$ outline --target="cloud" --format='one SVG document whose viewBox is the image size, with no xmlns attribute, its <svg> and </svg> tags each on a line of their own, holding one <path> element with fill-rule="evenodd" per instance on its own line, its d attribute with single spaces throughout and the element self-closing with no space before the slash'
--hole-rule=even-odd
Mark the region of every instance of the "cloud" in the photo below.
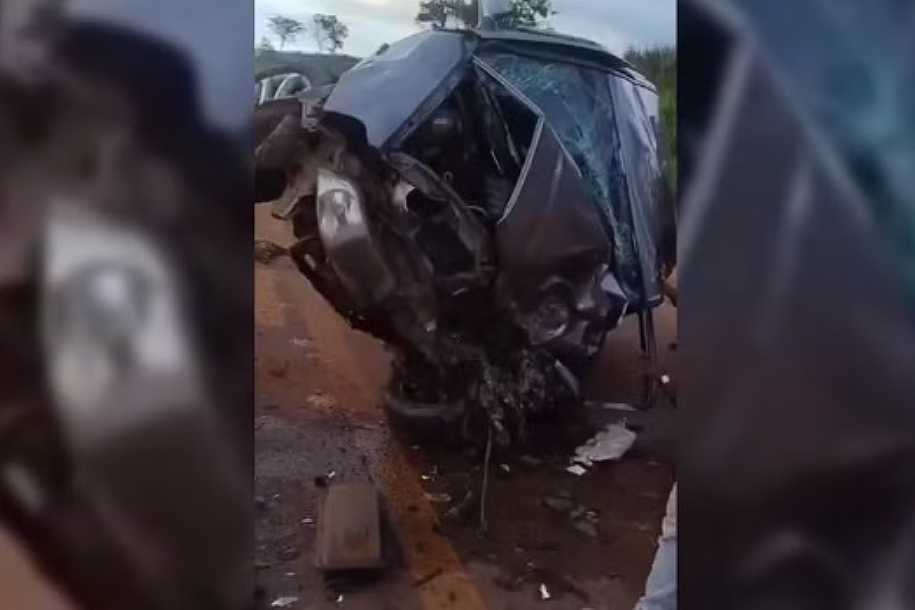
<svg viewBox="0 0 915 610">
<path fill-rule="evenodd" d="M 552 26 L 561 32 L 588 38 L 602 44 L 614 53 L 621 53 L 630 46 L 645 47 L 663 44 L 674 45 L 676 35 L 676 0 L 552 0 L 558 14 L 550 19 Z M 281 14 L 308 21 L 314 13 L 336 14 L 349 28 L 350 34 L 345 43 L 344 52 L 361 57 L 373 53 L 381 44 L 393 42 L 421 29 L 414 21 L 418 6 L 418 0 L 256 0 L 255 15 L 255 43 L 269 33 L 265 24 L 271 15 Z M 314 42 L 307 36 L 303 36 L 286 48 L 315 51 Z"/>
<path fill-rule="evenodd" d="M 590 39 L 603 45 L 613 52 L 620 54 L 630 46 L 645 47 L 660 45 L 674 45 L 676 37 L 676 0 L 643 0 L 639 3 L 628 0 L 553 0 L 553 8 L 559 13 L 551 18 L 551 24 L 558 31 Z"/>
</svg>

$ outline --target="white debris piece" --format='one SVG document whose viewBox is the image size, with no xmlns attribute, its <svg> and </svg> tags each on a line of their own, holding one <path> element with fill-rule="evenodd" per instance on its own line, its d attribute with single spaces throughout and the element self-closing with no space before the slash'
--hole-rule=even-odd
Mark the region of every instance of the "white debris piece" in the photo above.
<svg viewBox="0 0 915 610">
<path fill-rule="evenodd" d="M 630 449 L 637 437 L 636 433 L 619 424 L 615 423 L 608 426 L 585 443 L 577 448 L 571 462 L 590 467 L 595 462 L 619 459 Z"/>
<path fill-rule="evenodd" d="M 282 608 L 290 607 L 291 606 L 299 601 L 299 598 L 295 596 L 284 596 L 276 599 L 271 603 L 271 607 Z"/>
<path fill-rule="evenodd" d="M 545 601 L 551 599 L 551 595 L 545 584 L 541 583 L 539 589 L 541 600 Z"/>
<path fill-rule="evenodd" d="M 585 406 L 589 408 L 594 408 L 611 411 L 636 412 L 640 410 L 628 403 L 610 402 L 605 402 L 585 401 Z"/>
<path fill-rule="evenodd" d="M 578 464 L 573 464 L 566 468 L 566 471 L 577 476 L 582 476 L 588 471 L 584 467 Z"/>
</svg>

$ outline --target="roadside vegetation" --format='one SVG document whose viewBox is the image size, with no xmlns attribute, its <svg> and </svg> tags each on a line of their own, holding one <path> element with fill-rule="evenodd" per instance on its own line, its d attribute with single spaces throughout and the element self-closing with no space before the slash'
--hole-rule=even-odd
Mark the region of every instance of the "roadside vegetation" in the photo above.
<svg viewBox="0 0 915 610">
<path fill-rule="evenodd" d="M 657 86 L 659 91 L 661 126 L 663 136 L 662 151 L 665 163 L 666 178 L 673 193 L 677 193 L 677 157 L 676 152 L 677 138 L 677 69 L 676 48 L 671 46 L 661 46 L 645 49 L 630 49 L 625 52 L 624 59 L 631 64 Z"/>
</svg>

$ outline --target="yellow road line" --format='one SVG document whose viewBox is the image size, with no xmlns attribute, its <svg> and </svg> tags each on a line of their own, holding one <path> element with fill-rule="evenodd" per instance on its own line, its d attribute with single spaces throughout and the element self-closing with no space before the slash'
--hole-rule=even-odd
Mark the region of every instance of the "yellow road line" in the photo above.
<svg viewBox="0 0 915 610">
<path fill-rule="evenodd" d="M 438 532 L 438 517 L 419 482 L 420 478 L 408 460 L 401 445 L 389 436 L 383 448 L 380 463 L 374 465 L 373 474 L 385 499 L 390 517 L 397 532 L 411 577 L 414 582 L 423 582 L 417 589 L 422 607 L 427 610 L 450 608 L 465 610 L 485 610 L 486 606 L 479 591 L 466 572 L 460 559 L 448 540 Z M 377 441 L 369 438 L 367 432 L 356 431 L 356 445 L 365 453 L 378 452 Z"/>
</svg>

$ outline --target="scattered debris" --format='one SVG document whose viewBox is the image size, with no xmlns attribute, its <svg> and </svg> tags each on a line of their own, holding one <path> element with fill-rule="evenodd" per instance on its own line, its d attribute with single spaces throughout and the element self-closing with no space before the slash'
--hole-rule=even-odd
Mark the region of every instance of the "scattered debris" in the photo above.
<svg viewBox="0 0 915 610">
<path fill-rule="evenodd" d="M 636 433 L 617 423 L 610 424 L 584 444 L 577 448 L 571 462 L 589 467 L 595 462 L 605 461 L 617 459 L 626 453 L 635 441 L 637 437 Z M 584 474 L 581 472 L 574 472 L 574 474 Z M 572 472 L 570 468 L 566 470 Z"/>
<path fill-rule="evenodd" d="M 571 520 L 576 520 L 584 516 L 588 509 L 584 506 L 578 505 L 568 513 Z"/>
<path fill-rule="evenodd" d="M 546 601 L 551 599 L 551 595 L 547 587 L 544 583 L 540 583 L 539 590 L 541 600 Z"/>
<path fill-rule="evenodd" d="M 336 475 L 336 471 L 334 470 L 330 470 L 326 475 L 326 477 L 329 481 L 334 479 Z"/>
<path fill-rule="evenodd" d="M 452 497 L 447 493 L 434 493 L 426 492 L 425 495 L 427 499 L 431 502 L 436 503 L 449 503 L 452 501 Z"/>
<path fill-rule="evenodd" d="M 344 598 L 343 594 L 339 594 L 336 599 L 335 602 L 338 604 L 342 604 L 343 600 L 344 602 Z"/>
<path fill-rule="evenodd" d="M 299 598 L 295 596 L 284 596 L 276 599 L 270 604 L 271 607 L 280 608 L 284 608 L 289 607 L 298 602 Z"/>
<path fill-rule="evenodd" d="M 598 531 L 595 524 L 587 520 L 576 520 L 572 522 L 572 527 L 581 533 L 591 538 L 598 538 Z"/>
<path fill-rule="evenodd" d="M 665 374 L 663 375 L 662 375 L 660 379 L 662 384 L 666 385 L 670 383 L 671 379 L 669 375 Z"/>
<path fill-rule="evenodd" d="M 512 471 L 509 465 L 505 463 L 500 463 L 499 467 L 497 472 L 501 474 L 503 477 L 510 476 Z"/>
<path fill-rule="evenodd" d="M 572 510 L 574 504 L 572 500 L 566 498 L 554 497 L 546 497 L 541 500 L 542 505 L 556 512 L 565 514 Z"/>
<path fill-rule="evenodd" d="M 587 471 L 584 467 L 578 464 L 573 464 L 566 468 L 566 471 L 575 475 L 580 476 L 584 475 Z"/>
<path fill-rule="evenodd" d="M 313 525 L 314 523 L 314 519 L 310 517 L 306 517 L 301 520 L 301 524 L 306 525 Z"/>
<path fill-rule="evenodd" d="M 322 504 L 317 532 L 316 551 L 316 566 L 322 570 L 350 570 L 379 568 L 383 566 L 379 497 L 376 490 L 370 483 L 349 483 L 330 486 Z"/>
<path fill-rule="evenodd" d="M 526 454 L 519 457 L 518 460 L 520 462 L 524 465 L 530 468 L 538 468 L 543 465 L 543 460 L 531 455 Z"/>
<path fill-rule="evenodd" d="M 254 257 L 256 261 L 264 264 L 268 264 L 279 257 L 288 256 L 288 250 L 285 248 L 271 241 L 260 239 L 256 239 L 254 245 Z"/>
</svg>

